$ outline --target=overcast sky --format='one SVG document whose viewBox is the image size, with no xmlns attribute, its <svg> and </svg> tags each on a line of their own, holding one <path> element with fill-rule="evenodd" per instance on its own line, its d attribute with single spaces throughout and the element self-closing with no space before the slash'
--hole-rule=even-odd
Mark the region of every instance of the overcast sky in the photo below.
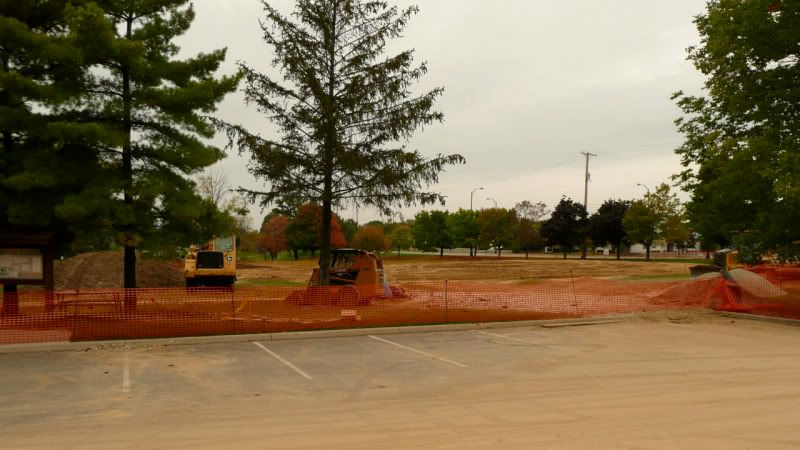
<svg viewBox="0 0 800 450">
<path fill-rule="evenodd" d="M 427 155 L 461 153 L 468 164 L 447 169 L 433 189 L 448 196 L 446 209 L 470 208 L 470 191 L 483 186 L 474 196 L 474 209 L 497 205 L 509 208 L 521 200 L 542 201 L 553 207 L 563 195 L 583 202 L 585 160 L 580 152 L 595 152 L 590 168 L 589 211 L 594 211 L 606 198 L 639 198 L 644 192 L 637 182 L 653 187 L 681 169 L 673 149 L 682 141 L 672 121 L 680 114 L 669 95 L 676 90 L 698 92 L 704 79 L 685 58 L 685 49 L 700 42 L 692 19 L 704 10 L 705 0 L 577 0 L 569 1 L 511 0 L 405 0 L 396 2 L 400 7 L 416 3 L 421 9 L 395 48 L 415 48 L 418 61 L 428 60 L 429 72 L 419 90 L 443 86 L 446 92 L 436 106 L 446 114 L 445 123 L 420 131 L 408 145 Z M 185 55 L 226 46 L 229 54 L 224 71 L 232 71 L 238 59 L 269 74 L 272 51 L 261 41 L 258 18 L 263 16 L 259 0 L 194 0 L 197 18 L 190 32 L 180 41 Z M 253 107 L 246 107 L 240 94 L 229 96 L 220 108 L 218 116 L 267 135 L 275 130 Z M 233 185 L 256 189 L 264 185 L 247 173 L 247 156 L 232 154 L 217 166 L 225 172 Z M 295 3 L 291 0 L 275 0 L 269 3 L 288 14 Z M 380 217 L 375 211 L 360 209 L 359 223 Z M 256 205 L 250 214 L 258 225 L 263 214 Z M 404 218 L 412 218 L 417 209 L 400 210 Z M 339 211 L 343 218 L 355 218 L 354 211 Z"/>
</svg>

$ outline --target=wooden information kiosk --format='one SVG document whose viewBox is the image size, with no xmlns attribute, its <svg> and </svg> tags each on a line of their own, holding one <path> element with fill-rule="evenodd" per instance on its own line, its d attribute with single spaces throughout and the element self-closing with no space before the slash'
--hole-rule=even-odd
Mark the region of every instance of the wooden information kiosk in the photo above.
<svg viewBox="0 0 800 450">
<path fill-rule="evenodd" d="M 53 312 L 54 270 L 55 246 L 56 236 L 54 232 L 28 228 L 0 228 L 0 283 L 3 287 L 2 309 L 0 313 L 1 317 L 15 317 L 20 315 L 18 285 L 37 285 L 44 286 L 45 292 L 44 301 L 45 312 Z"/>
</svg>

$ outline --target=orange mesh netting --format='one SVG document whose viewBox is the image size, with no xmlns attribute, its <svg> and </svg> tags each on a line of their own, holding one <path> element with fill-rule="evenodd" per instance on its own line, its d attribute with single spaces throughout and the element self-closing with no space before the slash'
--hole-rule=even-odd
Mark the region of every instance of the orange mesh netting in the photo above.
<svg viewBox="0 0 800 450">
<path fill-rule="evenodd" d="M 23 291 L 18 294 L 19 312 L 10 313 L 8 307 L 0 321 L 0 344 L 115 339 L 127 339 L 274 332 L 361 327 L 463 322 L 483 322 L 564 318 L 691 308 L 707 308 L 729 303 L 729 286 L 721 279 L 681 281 L 630 281 L 581 278 L 544 280 L 528 284 L 510 283 L 430 282 L 404 285 L 400 288 L 359 288 L 238 287 L 234 289 L 188 289 L 84 290 L 47 293 L 40 291 Z"/>
</svg>

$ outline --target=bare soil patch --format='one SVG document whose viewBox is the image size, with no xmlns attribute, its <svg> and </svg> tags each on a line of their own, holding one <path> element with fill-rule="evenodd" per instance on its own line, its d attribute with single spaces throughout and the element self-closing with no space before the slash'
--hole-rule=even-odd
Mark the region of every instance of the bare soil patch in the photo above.
<svg viewBox="0 0 800 450">
<path fill-rule="evenodd" d="M 123 253 L 110 251 L 86 253 L 61 261 L 57 261 L 55 265 L 55 282 L 57 290 L 94 289 L 123 288 Z M 166 261 L 146 259 L 139 256 L 137 260 L 137 286 L 143 288 L 177 287 L 185 285 L 182 270 L 182 263 L 178 261 Z"/>
<path fill-rule="evenodd" d="M 618 277 L 687 275 L 691 264 L 680 263 L 615 261 L 611 260 L 513 259 L 504 258 L 421 257 L 384 259 L 386 276 L 391 283 L 450 280 L 469 281 L 494 281 L 521 282 L 563 278 L 601 278 Z M 296 282 L 304 282 L 308 280 L 316 261 L 305 260 L 286 262 L 251 262 L 239 266 L 239 279 L 280 280 Z"/>
</svg>

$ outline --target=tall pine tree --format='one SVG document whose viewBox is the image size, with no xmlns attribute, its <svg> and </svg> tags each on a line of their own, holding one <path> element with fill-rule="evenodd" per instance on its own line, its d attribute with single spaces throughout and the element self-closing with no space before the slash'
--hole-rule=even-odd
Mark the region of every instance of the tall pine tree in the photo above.
<svg viewBox="0 0 800 450">
<path fill-rule="evenodd" d="M 93 37 L 101 33 L 106 25 L 98 8 L 84 2 L 2 0 L 0 4 L 0 226 L 36 226 L 67 232 L 69 223 L 58 215 L 66 197 L 89 189 L 89 181 L 100 166 L 96 151 L 85 144 L 86 140 L 96 141 L 103 132 L 96 124 L 75 121 L 74 106 L 86 88 L 86 68 L 90 64 L 94 45 Z"/>
<path fill-rule="evenodd" d="M 189 177 L 223 158 L 222 150 L 203 142 L 214 135 L 214 129 L 203 117 L 212 112 L 225 95 L 235 90 L 239 80 L 239 75 L 215 78 L 215 73 L 226 56 L 224 48 L 183 60 L 177 59 L 179 48 L 173 41 L 188 30 L 194 18 L 194 11 L 188 0 L 134 0 L 122 1 L 104 0 L 98 2 L 110 24 L 107 33 L 96 36 L 105 50 L 101 63 L 91 72 L 91 87 L 84 118 L 93 123 L 102 125 L 114 135 L 114 139 L 98 142 L 106 172 L 98 183 L 104 184 L 90 195 L 73 196 L 64 209 L 64 215 L 76 220 L 81 217 L 104 218 L 124 248 L 124 288 L 136 288 L 136 249 L 184 244 L 195 235 L 207 235 L 225 225 L 225 218 L 211 202 L 198 196 Z M 135 309 L 135 298 L 127 298 L 126 311 Z"/>
<path fill-rule="evenodd" d="M 442 88 L 418 95 L 411 94 L 411 88 L 426 72 L 425 64 L 415 65 L 412 50 L 385 56 L 387 42 L 400 36 L 412 16 L 418 12 L 416 7 L 400 10 L 383 1 L 349 0 L 297 0 L 293 18 L 282 15 L 266 1 L 262 1 L 266 17 L 262 24 L 264 41 L 275 50 L 273 66 L 280 70 L 283 82 L 243 65 L 246 98 L 280 127 L 280 136 L 275 138 L 258 137 L 237 126 L 225 126 L 234 145 L 252 155 L 251 173 L 267 182 L 268 190 L 251 193 L 252 198 L 260 198 L 264 205 L 287 199 L 301 198 L 322 204 L 320 263 L 320 282 L 327 285 L 330 256 L 329 234 L 333 207 L 342 205 L 347 201 L 374 206 L 387 213 L 394 207 L 405 204 L 443 202 L 442 195 L 422 190 L 438 180 L 438 175 L 446 166 L 463 162 L 461 155 L 440 155 L 428 159 L 417 151 L 407 151 L 405 143 L 417 128 L 443 119 L 443 115 L 432 108 Z"/>
</svg>

